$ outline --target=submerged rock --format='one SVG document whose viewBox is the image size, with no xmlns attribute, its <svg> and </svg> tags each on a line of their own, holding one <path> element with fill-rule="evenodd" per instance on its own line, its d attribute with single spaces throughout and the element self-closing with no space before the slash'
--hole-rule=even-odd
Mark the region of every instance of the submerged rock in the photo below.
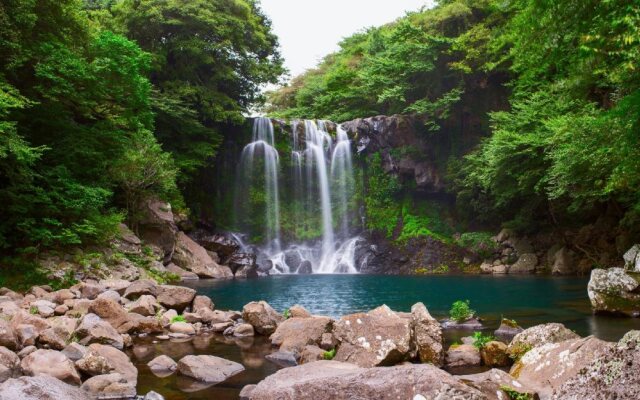
<svg viewBox="0 0 640 400">
<path fill-rule="evenodd" d="M 509 342 L 519 333 L 525 330 L 517 324 L 516 321 L 504 318 L 503 318 L 499 327 L 494 333 L 495 336 L 501 339 L 503 339 Z"/>
<path fill-rule="evenodd" d="M 182 358 L 177 365 L 177 370 L 179 374 L 190 377 L 198 381 L 214 384 L 221 382 L 232 376 L 241 372 L 245 369 L 241 364 L 218 357 L 206 355 L 200 355 L 198 356 L 190 355 Z"/>
<path fill-rule="evenodd" d="M 349 363 L 333 361 L 318 361 L 291 368 L 285 368 L 266 378 L 255 386 L 243 392 L 244 397 L 251 400 L 337 400 L 368 399 L 386 400 L 409 399 L 453 399 L 478 400 L 485 398 L 479 391 L 462 383 L 447 373 L 430 364 L 408 365 L 383 368 L 362 368 Z"/>
<path fill-rule="evenodd" d="M 591 277 L 588 286 L 588 293 L 594 312 L 603 313 L 621 314 L 631 316 L 640 316 L 640 274 L 628 272 L 621 268 L 611 268 L 606 270 L 602 269 L 594 269 L 591 273 Z"/>
</svg>

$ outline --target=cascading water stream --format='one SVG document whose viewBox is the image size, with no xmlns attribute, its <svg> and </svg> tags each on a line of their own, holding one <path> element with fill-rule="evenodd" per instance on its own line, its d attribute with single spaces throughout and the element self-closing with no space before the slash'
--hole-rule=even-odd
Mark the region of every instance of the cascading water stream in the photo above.
<svg viewBox="0 0 640 400">
<path fill-rule="evenodd" d="M 351 236 L 350 202 L 354 192 L 354 183 L 350 141 L 346 132 L 338 125 L 335 139 L 328 133 L 329 121 L 292 121 L 290 165 L 289 174 L 279 177 L 279 154 L 275 147 L 274 130 L 271 120 L 266 118 L 257 118 L 254 123 L 252 142 L 244 148 L 241 157 L 238 190 L 241 196 L 236 195 L 236 204 L 249 204 L 264 193 L 264 224 L 262 246 L 252 247 L 258 254 L 258 259 L 269 263 L 270 273 L 358 273 L 358 266 L 355 261 L 357 244 L 363 239 Z M 286 247 L 281 241 L 281 214 L 279 187 L 279 178 L 288 183 L 282 190 L 287 200 L 284 206 Z M 245 219 L 250 226 L 261 207 L 252 209 L 249 205 Z M 264 168 L 263 183 L 254 177 L 259 176 Z M 253 223 L 253 237 L 258 233 Z M 318 237 L 316 232 L 321 233 L 321 240 L 313 239 Z M 261 157 L 264 164 L 257 163 Z"/>
</svg>

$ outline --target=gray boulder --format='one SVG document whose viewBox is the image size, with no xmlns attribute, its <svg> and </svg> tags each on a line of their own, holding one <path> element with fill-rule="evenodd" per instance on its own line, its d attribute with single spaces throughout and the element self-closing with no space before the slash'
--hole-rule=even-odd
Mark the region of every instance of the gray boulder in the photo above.
<svg viewBox="0 0 640 400">
<path fill-rule="evenodd" d="M 50 376 L 40 375 L 42 376 L 24 377 L 6 380 L 0 387 L 0 400 L 93 400 L 95 399 L 79 388 L 68 384 L 60 380 Z"/>
<path fill-rule="evenodd" d="M 588 284 L 588 294 L 593 310 L 598 313 L 604 313 L 621 314 L 631 316 L 636 316 L 640 315 L 640 274 L 630 273 L 621 268 L 611 268 L 606 270 L 602 269 L 596 269 L 592 270 L 590 280 Z"/>
<path fill-rule="evenodd" d="M 190 355 L 182 358 L 177 365 L 177 370 L 179 374 L 189 377 L 202 382 L 214 384 L 225 381 L 228 378 L 241 372 L 245 369 L 241 364 L 218 357 L 206 355 Z"/>
</svg>

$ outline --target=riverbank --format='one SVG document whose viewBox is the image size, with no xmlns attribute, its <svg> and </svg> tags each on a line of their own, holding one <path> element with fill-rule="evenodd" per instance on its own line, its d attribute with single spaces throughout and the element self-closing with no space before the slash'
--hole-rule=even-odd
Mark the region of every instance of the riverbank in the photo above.
<svg viewBox="0 0 640 400">
<path fill-rule="evenodd" d="M 635 376 L 624 382 L 610 381 L 608 374 L 625 373 L 617 370 L 606 370 L 606 366 L 640 359 L 640 331 L 631 331 L 617 344 L 590 337 L 583 338 L 559 323 L 537 325 L 524 330 L 515 321 L 505 320 L 495 332 L 470 313 L 455 323 L 436 320 L 422 303 L 414 304 L 409 311 L 393 311 L 386 306 L 337 318 L 313 315 L 301 306 L 293 306 L 281 313 L 265 302 L 249 302 L 240 310 L 220 311 L 211 299 L 187 287 L 158 284 L 150 280 L 104 280 L 79 283 L 70 288 L 54 291 L 47 287 L 33 287 L 24 295 L 2 288 L 0 301 L 2 344 L 0 399 L 62 399 L 133 398 L 140 393 L 148 400 L 160 399 L 164 390 L 173 399 L 183 398 L 178 393 L 204 393 L 224 382 L 215 398 L 234 398 L 242 388 L 241 398 L 253 400 L 279 398 L 385 398 L 393 393 L 409 398 L 456 394 L 466 399 L 501 398 L 495 394 L 536 393 L 542 398 L 569 398 L 583 387 L 575 383 L 591 373 L 590 382 L 598 381 L 600 393 L 616 392 L 623 398 L 631 399 L 639 382 Z M 322 386 L 330 388 L 324 395 L 318 391 Z M 460 333 L 454 341 L 450 332 Z"/>
</svg>

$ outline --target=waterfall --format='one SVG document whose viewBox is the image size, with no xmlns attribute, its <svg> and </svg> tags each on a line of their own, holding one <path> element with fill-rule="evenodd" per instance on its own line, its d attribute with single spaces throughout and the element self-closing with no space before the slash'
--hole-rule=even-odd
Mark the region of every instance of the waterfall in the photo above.
<svg viewBox="0 0 640 400">
<path fill-rule="evenodd" d="M 236 204 L 246 204 L 251 208 L 248 199 L 253 201 L 264 193 L 264 226 L 262 244 L 258 247 L 259 259 L 268 260 L 270 273 L 357 273 L 359 269 L 355 262 L 357 245 L 362 240 L 357 236 L 351 236 L 354 187 L 351 144 L 346 131 L 338 125 L 334 139 L 328 132 L 335 125 L 328 121 L 291 121 L 291 137 L 290 168 L 285 169 L 286 174 L 279 174 L 280 157 L 275 145 L 273 124 L 269 118 L 257 118 L 254 123 L 252 141 L 242 150 L 238 187 L 245 188 L 239 192 L 244 198 L 236 196 Z M 253 177 L 261 173 L 263 168 L 263 183 Z M 281 217 L 280 189 L 284 198 Z M 260 210 L 254 208 L 251 212 L 259 214 Z M 279 180 L 285 185 L 279 189 Z M 254 198 L 251 193 L 261 193 Z M 281 229 L 285 240 L 281 240 Z M 281 227 L 282 217 L 285 225 Z"/>
</svg>

